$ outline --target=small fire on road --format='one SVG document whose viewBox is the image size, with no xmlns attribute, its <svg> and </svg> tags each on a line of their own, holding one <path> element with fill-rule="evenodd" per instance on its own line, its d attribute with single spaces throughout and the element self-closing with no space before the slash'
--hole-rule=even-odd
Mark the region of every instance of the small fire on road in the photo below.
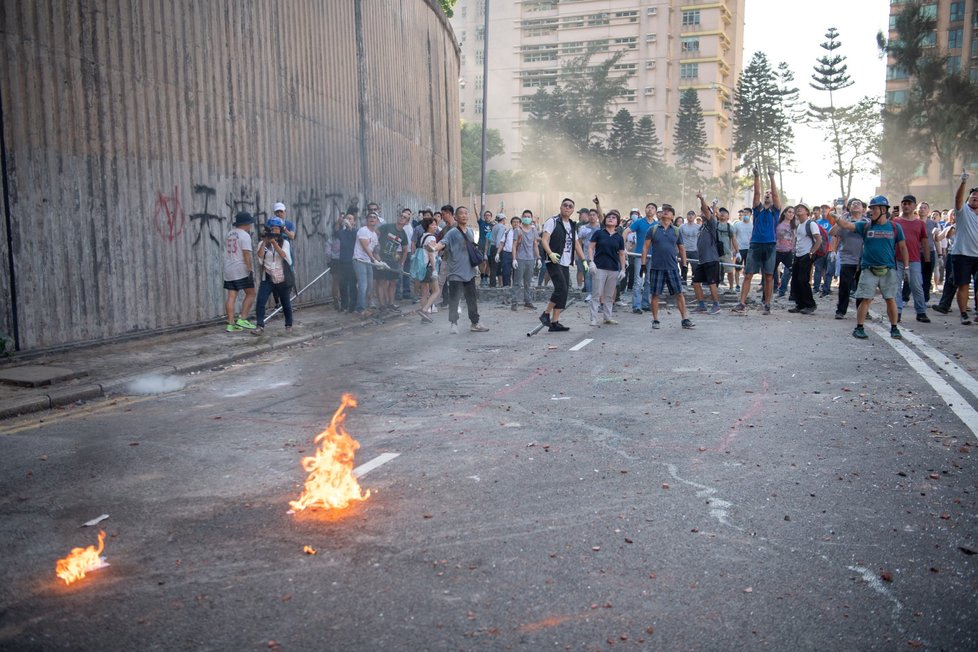
<svg viewBox="0 0 978 652">
<path fill-rule="evenodd" d="M 353 502 L 366 500 L 370 494 L 369 490 L 364 494 L 353 472 L 354 456 L 360 444 L 348 434 L 343 426 L 347 409 L 357 407 L 357 400 L 352 394 L 343 394 L 341 404 L 334 414 L 326 430 L 317 435 L 313 442 L 319 446 L 313 456 L 303 458 L 302 466 L 308 474 L 303 491 L 297 500 L 290 502 L 291 509 L 297 512 L 313 506 L 325 509 L 343 509 Z"/>
<path fill-rule="evenodd" d="M 90 545 L 85 548 L 77 547 L 72 549 L 69 555 L 65 558 L 58 560 L 56 566 L 56 575 L 68 585 L 85 577 L 87 573 L 107 565 L 100 555 L 104 548 L 104 540 L 106 535 L 104 531 L 100 531 L 98 537 L 98 549 Z"/>
</svg>

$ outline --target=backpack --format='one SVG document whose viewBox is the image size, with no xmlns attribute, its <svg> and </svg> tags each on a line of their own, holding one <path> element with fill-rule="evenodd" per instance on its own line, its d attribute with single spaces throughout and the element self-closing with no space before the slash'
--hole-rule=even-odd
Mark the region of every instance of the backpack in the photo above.
<svg viewBox="0 0 978 652">
<path fill-rule="evenodd" d="M 816 251 L 814 255 L 815 258 L 825 257 L 828 252 L 829 237 L 827 232 L 824 227 L 823 227 L 813 220 L 809 220 L 809 224 L 814 223 L 818 229 L 821 237 L 821 242 L 819 247 Z M 813 237 L 810 227 L 807 233 L 809 237 Z"/>
<path fill-rule="evenodd" d="M 426 278 L 428 271 L 428 260 L 427 251 L 421 246 L 419 240 L 419 244 L 414 253 L 410 265 L 410 276 L 415 280 L 422 281 Z"/>
</svg>

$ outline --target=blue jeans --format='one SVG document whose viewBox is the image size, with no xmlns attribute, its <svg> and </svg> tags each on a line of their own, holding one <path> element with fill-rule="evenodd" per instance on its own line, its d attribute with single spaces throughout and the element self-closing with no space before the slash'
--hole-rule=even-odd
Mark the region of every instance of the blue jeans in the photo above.
<svg viewBox="0 0 978 652">
<path fill-rule="evenodd" d="M 780 297 L 787 292 L 792 273 L 793 256 L 793 252 L 779 252 L 776 252 L 776 271 L 779 264 L 784 268 L 780 278 L 780 284 L 775 287 Z"/>
<path fill-rule="evenodd" d="M 354 267 L 357 283 L 357 294 L 356 311 L 362 311 L 366 309 L 367 305 L 367 299 L 371 287 L 373 283 L 373 267 L 370 263 L 354 260 Z"/>
<path fill-rule="evenodd" d="M 640 257 L 633 260 L 633 275 L 632 306 L 633 310 L 637 309 L 650 310 L 651 286 L 648 282 L 647 273 L 645 279 L 641 275 L 642 266 Z M 646 273 L 651 261 L 647 258 L 646 265 Z"/>
<path fill-rule="evenodd" d="M 909 282 L 916 314 L 925 314 L 927 307 L 924 297 L 922 278 L 922 267 L 921 262 L 909 262 Z M 902 312 L 904 305 L 903 295 L 901 290 L 896 296 L 898 312 Z M 897 262 L 897 270 L 902 281 L 903 275 L 903 267 L 902 262 Z"/>
<path fill-rule="evenodd" d="M 291 287 L 284 283 L 274 284 L 266 278 L 261 281 L 257 295 L 256 308 L 256 318 L 258 327 L 264 327 L 265 321 L 266 307 L 269 297 L 273 294 L 277 297 L 282 307 L 284 315 L 286 328 L 293 326 L 293 311 L 291 305 L 291 296 L 290 298 Z"/>
<path fill-rule="evenodd" d="M 812 289 L 814 293 L 820 292 L 827 293 L 831 291 L 831 282 L 834 275 L 834 261 L 831 267 L 828 263 L 829 255 L 815 258 L 813 284 Z"/>
<path fill-rule="evenodd" d="M 576 262 L 577 270 L 583 275 L 583 290 L 585 294 L 591 294 L 592 288 L 592 284 L 591 273 L 584 271 L 583 266 L 583 260 L 577 260 Z M 593 270 L 593 264 L 589 260 L 588 264 Z"/>
<path fill-rule="evenodd" d="M 512 253 L 504 251 L 500 255 L 500 262 L 498 266 L 499 272 L 502 278 L 502 287 L 509 287 L 511 283 L 512 271 Z"/>
</svg>

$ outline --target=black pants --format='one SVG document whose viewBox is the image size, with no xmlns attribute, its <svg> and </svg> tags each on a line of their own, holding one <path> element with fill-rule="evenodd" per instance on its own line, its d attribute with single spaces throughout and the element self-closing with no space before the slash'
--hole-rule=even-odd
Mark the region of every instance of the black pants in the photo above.
<svg viewBox="0 0 978 652">
<path fill-rule="evenodd" d="M 954 255 L 948 254 L 946 259 L 945 270 L 945 280 L 942 295 L 939 301 L 939 307 L 946 311 L 950 310 L 956 296 L 957 288 L 954 278 L 953 269 L 953 263 Z"/>
<path fill-rule="evenodd" d="M 554 303 L 556 309 L 563 310 L 566 306 L 568 296 L 570 280 L 570 268 L 559 264 L 548 262 L 547 269 L 554 285 L 554 290 L 549 301 Z"/>
<path fill-rule="evenodd" d="M 489 270 L 489 287 L 496 287 L 496 279 L 499 272 L 499 264 L 495 262 L 495 256 L 498 248 L 494 245 L 490 245 L 487 260 L 487 266 Z"/>
<path fill-rule="evenodd" d="M 274 294 L 280 303 L 282 307 L 285 319 L 285 326 L 290 328 L 293 324 L 293 314 L 290 295 L 291 291 L 291 287 L 284 282 L 282 283 L 274 284 L 266 278 L 261 281 L 257 295 L 256 306 L 256 314 L 257 324 L 260 328 L 264 326 L 266 307 L 269 297 Z"/>
<path fill-rule="evenodd" d="M 921 261 L 922 283 L 925 302 L 929 302 L 931 293 L 934 266 L 935 262 L 934 260 L 935 252 L 931 251 L 930 261 L 927 262 Z"/>
<path fill-rule="evenodd" d="M 853 264 L 844 264 L 840 266 L 839 287 L 839 292 L 836 313 L 843 315 L 847 313 L 850 300 L 858 284 L 861 271 L 859 265 Z M 856 301 L 857 308 L 862 300 L 858 299 Z"/>
<path fill-rule="evenodd" d="M 810 280 L 813 260 L 811 254 L 807 254 L 803 256 L 794 256 L 792 264 L 792 274 L 791 279 L 792 293 L 795 298 L 796 304 L 799 309 L 816 309 L 817 305 L 814 299 Z"/>
<path fill-rule="evenodd" d="M 464 294 L 470 323 L 474 325 L 479 323 L 479 316 L 477 302 L 477 291 L 475 277 L 469 281 L 465 282 L 458 280 L 447 280 L 449 301 L 449 319 L 451 323 L 457 324 L 459 317 L 459 307 L 461 295 Z"/>
<path fill-rule="evenodd" d="M 353 268 L 352 260 L 348 261 L 336 260 L 331 262 L 332 272 L 336 274 L 339 283 L 340 297 L 340 309 L 348 311 L 353 311 L 356 306 L 356 277 Z"/>
</svg>

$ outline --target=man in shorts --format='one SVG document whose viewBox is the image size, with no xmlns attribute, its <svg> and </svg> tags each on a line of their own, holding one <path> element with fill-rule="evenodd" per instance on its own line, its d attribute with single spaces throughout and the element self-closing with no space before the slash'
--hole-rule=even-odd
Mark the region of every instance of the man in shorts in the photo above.
<svg viewBox="0 0 978 652">
<path fill-rule="evenodd" d="M 697 192 L 697 198 L 699 199 L 703 218 L 696 240 L 697 256 L 698 261 L 693 267 L 693 287 L 697 302 L 697 308 L 693 312 L 715 314 L 720 312 L 718 288 L 720 277 L 721 264 L 717 248 L 717 233 L 716 204 L 708 207 L 701 192 Z M 711 308 L 707 311 L 703 288 L 704 284 L 708 286 L 712 301 Z"/>
<path fill-rule="evenodd" d="M 775 180 L 774 169 L 767 169 L 769 180 L 769 190 L 765 192 L 761 204 L 761 183 L 759 171 L 757 167 L 753 168 L 754 188 L 753 226 L 747 258 L 744 262 L 745 274 L 739 302 L 732 310 L 742 314 L 746 312 L 746 302 L 753 274 L 762 273 L 763 282 L 763 315 L 770 315 L 770 305 L 773 292 L 773 282 L 776 263 L 776 225 L 779 220 L 781 208 L 781 202 Z"/>
<path fill-rule="evenodd" d="M 909 256 L 901 227 L 889 220 L 889 203 L 886 197 L 879 195 L 870 200 L 870 221 L 850 222 L 842 219 L 836 223 L 843 230 L 852 231 L 863 238 L 864 243 L 860 263 L 861 271 L 855 297 L 862 300 L 857 307 L 857 324 L 852 335 L 859 339 L 868 339 L 864 324 L 872 300 L 878 287 L 886 303 L 887 315 L 891 325 L 890 336 L 895 339 L 901 339 L 901 334 L 897 325 L 897 312 L 896 295 L 900 290 L 901 275 L 897 270 L 897 257 L 898 253 L 905 271 L 909 266 Z"/>
<path fill-rule="evenodd" d="M 670 295 L 675 297 L 681 316 L 681 328 L 692 329 L 695 325 L 687 317 L 686 306 L 677 259 L 686 265 L 686 254 L 680 229 L 673 224 L 675 212 L 671 205 L 663 204 L 659 223 L 648 230 L 642 250 L 641 263 L 641 274 L 645 273 L 647 259 L 651 258 L 649 266 L 650 307 L 652 314 L 652 329 L 660 329 L 659 312 L 659 297 L 664 289 L 668 289 Z"/>
<path fill-rule="evenodd" d="M 964 192 L 966 180 L 970 177 L 966 172 L 960 176 L 960 184 L 955 194 L 955 238 L 950 250 L 953 257 L 953 280 L 957 287 L 956 296 L 961 315 L 961 325 L 967 325 L 972 323 L 967 313 L 969 287 L 978 272 L 978 186 L 969 190 L 966 202 Z M 978 292 L 975 299 L 978 301 Z"/>
<path fill-rule="evenodd" d="M 225 247 L 223 277 L 224 281 L 223 286 L 226 291 L 225 309 L 227 321 L 226 332 L 238 332 L 246 329 L 251 330 L 256 328 L 255 324 L 246 319 L 254 303 L 256 296 L 253 269 L 251 230 L 255 220 L 250 213 L 240 212 L 235 216 L 233 229 L 228 232 L 225 238 Z M 234 313 L 238 292 L 244 292 L 240 316 L 236 317 Z"/>
</svg>

